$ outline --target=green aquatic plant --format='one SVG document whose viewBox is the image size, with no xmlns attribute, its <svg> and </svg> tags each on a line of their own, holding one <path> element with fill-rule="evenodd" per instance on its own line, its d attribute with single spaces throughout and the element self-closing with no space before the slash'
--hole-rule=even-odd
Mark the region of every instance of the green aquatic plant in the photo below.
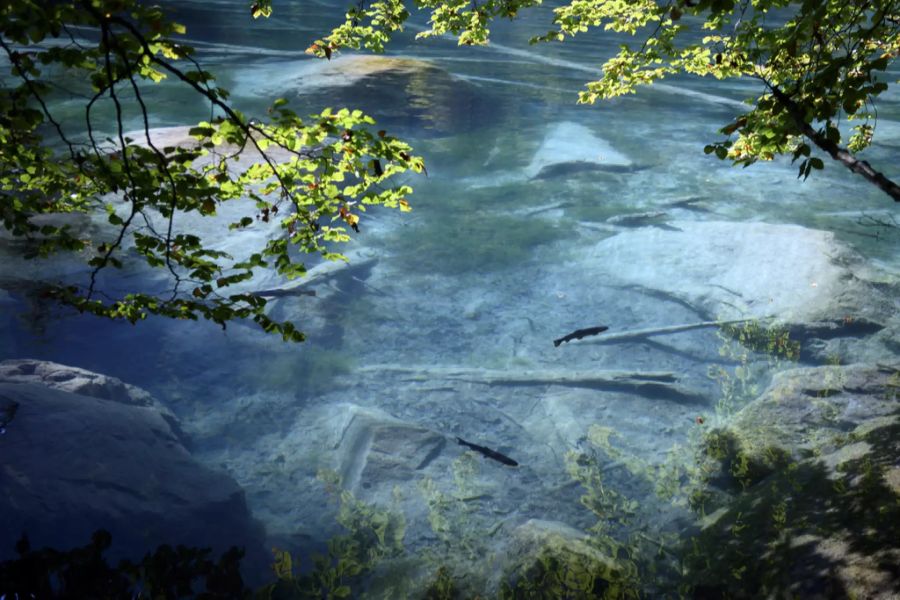
<svg viewBox="0 0 900 600">
<path fill-rule="evenodd" d="M 847 560 L 860 561 L 859 553 L 876 555 L 867 568 L 879 571 L 879 562 L 897 550 L 897 517 L 900 512 L 900 495 L 888 487 L 879 461 L 883 459 L 883 449 L 841 466 L 836 474 L 830 472 L 817 460 L 793 461 L 761 481 L 740 492 L 684 546 L 683 569 L 685 588 L 716 589 L 718 597 L 770 597 L 803 596 L 804 577 L 835 589 L 846 589 L 846 598 L 853 592 L 838 577 L 839 565 Z M 823 553 L 826 545 L 848 543 L 840 558 Z"/>
<path fill-rule="evenodd" d="M 776 424 L 766 423 L 745 430 L 737 427 L 695 427 L 684 446 L 674 446 L 660 465 L 628 455 L 611 427 L 591 426 L 585 440 L 591 446 L 569 454 L 567 467 L 584 489 L 582 503 L 598 515 L 598 523 L 590 529 L 591 545 L 635 568 L 635 586 L 650 597 L 662 596 L 660 590 L 677 590 L 681 597 L 773 597 L 804 596 L 805 585 L 843 586 L 849 572 L 840 570 L 839 561 L 821 553 L 835 545 L 858 561 L 866 561 L 873 578 L 888 576 L 884 566 L 899 549 L 897 544 L 900 503 L 894 467 L 898 426 L 894 417 L 879 420 L 843 436 L 845 444 L 857 445 L 848 456 L 835 472 L 813 451 L 797 457 L 784 444 Z M 798 348 L 783 331 L 754 327 L 743 329 L 744 339 L 729 335 L 722 356 L 737 357 L 739 367 L 776 368 L 797 356 Z M 695 510 L 698 528 L 691 535 L 671 536 L 647 524 L 647 508 L 628 501 L 648 485 L 659 498 Z M 736 400 L 724 417 L 755 397 L 749 370 L 728 373 L 730 386 L 724 390 Z M 826 367 L 824 387 L 830 393 L 810 400 L 815 403 L 830 403 L 829 396 L 843 392 L 846 376 L 837 364 Z M 602 468 L 615 463 L 618 477 L 625 471 L 633 478 L 611 487 Z M 897 371 L 884 371 L 885 393 L 896 395 Z M 652 560 L 653 545 L 631 532 L 654 536 L 658 553 L 668 560 Z M 817 561 L 831 565 L 833 575 L 811 569 Z M 773 354 L 754 357 L 753 347 Z M 875 523 L 890 523 L 884 532 Z M 573 592 L 569 597 L 596 597 Z M 555 574 L 546 581 L 559 582 Z"/>
<path fill-rule="evenodd" d="M 823 399 L 839 393 L 843 390 L 844 384 L 846 381 L 846 375 L 844 371 L 841 367 L 842 361 L 840 354 L 836 353 L 831 353 L 826 358 L 826 363 L 824 373 L 823 385 L 817 396 Z"/>
<path fill-rule="evenodd" d="M 774 443 L 767 443 L 763 438 L 751 438 L 741 432 L 728 428 L 715 428 L 708 431 L 703 437 L 697 449 L 696 458 L 697 463 L 703 466 L 701 479 L 692 483 L 696 486 L 704 486 L 714 479 L 717 487 L 729 492 L 750 487 L 775 472 L 786 468 L 792 461 L 790 453 Z"/>
<path fill-rule="evenodd" d="M 604 485 L 600 459 L 594 454 L 582 453 L 571 451 L 565 455 L 567 473 L 581 485 L 584 491 L 579 500 L 582 505 L 596 515 L 599 520 L 588 530 L 595 534 L 603 534 L 604 546 L 615 555 L 620 545 L 608 536 L 610 532 L 614 532 L 629 524 L 636 513 L 638 502 L 608 486 Z"/>
<path fill-rule="evenodd" d="M 336 535 L 327 542 L 327 553 L 312 556 L 312 570 L 302 575 L 295 573 L 294 559 L 288 551 L 274 548 L 273 570 L 277 580 L 259 591 L 258 597 L 276 600 L 326 599 L 333 600 L 353 597 L 353 584 L 359 582 L 362 577 L 370 573 L 386 559 L 398 557 L 404 553 L 405 519 L 401 512 L 383 509 L 359 500 L 350 491 L 341 489 L 340 475 L 333 471 L 323 470 L 317 475 L 330 493 L 337 497 L 339 504 L 337 521 L 347 530 L 346 534 Z"/>
<path fill-rule="evenodd" d="M 900 369 L 896 369 L 891 375 L 885 385 L 884 396 L 886 400 L 897 400 L 900 396 Z"/>
<path fill-rule="evenodd" d="M 418 482 L 418 489 L 428 509 L 428 523 L 441 544 L 430 548 L 422 555 L 436 569 L 444 568 L 448 574 L 465 574 L 459 582 L 459 593 L 473 595 L 481 592 L 495 569 L 495 557 L 490 543 L 504 523 L 485 508 L 490 495 L 478 480 L 481 462 L 479 457 L 472 451 L 462 453 L 451 465 L 453 485 L 445 487 L 427 476 Z"/>
<path fill-rule="evenodd" d="M 403 542 L 406 526 L 405 519 L 400 509 L 388 510 L 359 500 L 348 490 L 340 489 L 341 482 L 338 473 L 328 470 L 320 470 L 317 477 L 326 484 L 326 488 L 338 497 L 340 503 L 337 520 L 348 532 L 358 546 L 360 564 L 368 570 L 385 558 L 402 554 L 404 550 Z"/>
<path fill-rule="evenodd" d="M 442 566 L 437 569 L 433 578 L 425 590 L 424 597 L 425 600 L 455 600 L 460 597 L 459 592 L 453 580 L 450 570 L 446 566 Z"/>
<path fill-rule="evenodd" d="M 791 339 L 787 326 L 775 324 L 768 326 L 763 325 L 760 320 L 751 320 L 741 323 L 723 324 L 719 330 L 722 334 L 735 340 L 748 349 L 775 359 L 795 361 L 799 358 L 800 343 Z"/>
<path fill-rule="evenodd" d="M 619 449 L 612 441 L 619 434 L 612 428 L 594 425 L 589 430 L 586 440 L 590 446 L 579 451 L 569 451 L 565 457 L 567 473 L 581 485 L 583 492 L 579 500 L 582 505 L 594 514 L 596 521 L 587 531 L 589 535 L 586 543 L 611 561 L 615 568 L 593 573 L 603 581 L 601 593 L 596 590 L 599 580 L 592 579 L 592 595 L 574 597 L 626 598 L 639 596 L 642 589 L 650 587 L 670 577 L 674 571 L 671 559 L 666 552 L 668 534 L 653 530 L 646 521 L 646 514 L 638 498 L 652 494 L 661 487 L 675 487 L 664 492 L 673 497 L 680 492 L 680 470 L 675 465 L 676 449 L 672 454 L 671 464 L 653 465 Z M 630 477 L 627 485 L 612 486 L 604 482 L 604 465 L 613 463 L 623 466 Z"/>
<path fill-rule="evenodd" d="M 525 600 L 540 599 L 553 600 L 563 598 L 622 600 L 641 597 L 632 580 L 623 577 L 619 568 L 610 562 L 598 557 L 574 551 L 564 546 L 557 546 L 552 548 L 545 547 L 533 561 L 519 573 L 505 581 L 501 585 L 498 596 L 500 600 Z"/>
<path fill-rule="evenodd" d="M 716 364 L 709 366 L 707 373 L 720 387 L 719 399 L 716 405 L 716 414 L 720 421 L 726 419 L 759 395 L 761 383 L 765 376 L 783 365 L 786 361 L 791 362 L 798 360 L 800 351 L 800 343 L 792 339 L 787 328 L 780 325 L 764 326 L 759 320 L 751 320 L 740 323 L 722 324 L 717 333 L 721 343 L 718 353 L 722 357 L 737 364 L 731 368 Z"/>
<path fill-rule="evenodd" d="M 899 552 L 900 490 L 896 485 L 896 442 L 900 428 L 895 415 L 870 420 L 844 436 L 828 436 L 825 445 L 815 438 L 803 440 L 819 451 L 800 452 L 800 459 L 776 444 L 761 450 L 755 440 L 766 438 L 756 431 L 715 430 L 703 438 L 708 456 L 722 464 L 709 483 L 728 488 L 731 497 L 703 521 L 703 527 L 684 548 L 684 578 L 688 588 L 714 589 L 719 597 L 804 597 L 815 594 L 815 589 L 839 589 L 841 597 L 872 595 L 871 581 L 889 581 L 893 576 L 890 557 Z M 813 398 L 813 402 L 829 402 L 829 398 Z M 766 429 L 766 422 L 756 427 Z M 732 479 L 730 487 L 724 477 Z"/>
<path fill-rule="evenodd" d="M 479 464 L 473 452 L 465 452 L 454 460 L 451 467 L 455 489 L 450 493 L 443 491 L 432 478 L 424 478 L 418 483 L 419 490 L 428 508 L 428 520 L 432 530 L 443 543 L 444 551 L 453 555 L 455 559 L 476 565 L 488 552 L 483 532 L 491 527 L 485 515 L 478 513 L 478 504 L 482 497 L 481 491 L 475 480 L 478 473 Z"/>
</svg>

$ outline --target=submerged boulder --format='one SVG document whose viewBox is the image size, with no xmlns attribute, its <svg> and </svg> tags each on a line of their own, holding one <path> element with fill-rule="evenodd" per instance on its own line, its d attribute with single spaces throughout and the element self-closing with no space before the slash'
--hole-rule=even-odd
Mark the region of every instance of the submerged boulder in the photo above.
<svg viewBox="0 0 900 600">
<path fill-rule="evenodd" d="M 353 86 L 365 79 L 393 75 L 401 75 L 410 76 L 437 68 L 431 63 L 424 60 L 407 57 L 365 54 L 343 54 L 326 61 L 314 59 L 307 59 L 260 66 L 238 77 L 239 84 L 253 87 L 255 94 L 274 96 L 287 90 L 291 90 L 308 93 L 323 88 L 339 88 Z M 245 91 L 239 86 L 238 92 Z"/>
<path fill-rule="evenodd" d="M 144 391 L 115 379 L 80 369 L 45 362 L 16 360 L 0 363 L 0 399 L 5 407 L 17 406 L 0 439 L 0 558 L 11 557 L 17 538 L 26 533 L 34 549 L 46 546 L 61 548 L 83 545 L 95 529 L 104 528 L 113 535 L 112 557 L 125 556 L 136 558 L 164 543 L 215 548 L 219 552 L 233 545 L 245 546 L 250 554 L 260 556 L 262 532 L 249 515 L 241 488 L 229 477 L 198 464 L 186 449 L 173 415 Z"/>
<path fill-rule="evenodd" d="M 624 172 L 632 171 L 637 168 L 629 157 L 618 151 L 608 142 L 598 137 L 589 129 L 581 124 L 570 122 L 561 122 L 552 125 L 524 172 L 531 178 L 544 178 L 569 175 L 576 172 L 596 170 L 603 171 Z"/>
<path fill-rule="evenodd" d="M 893 313 L 892 302 L 856 273 L 856 266 L 861 264 L 859 257 L 836 241 L 833 233 L 791 225 L 757 223 L 674 221 L 666 228 L 642 228 L 625 231 L 601 241 L 589 252 L 587 272 L 591 279 L 610 286 L 637 287 L 688 305 L 707 318 L 773 318 L 790 323 L 806 323 L 822 321 L 841 321 L 849 315 L 857 325 L 864 321 L 881 322 Z"/>
<path fill-rule="evenodd" d="M 720 597 L 895 598 L 900 591 L 900 468 L 896 462 L 900 451 L 900 365 L 855 365 L 792 369 L 778 375 L 765 393 L 738 412 L 728 424 L 706 437 L 706 463 L 700 465 L 714 484 L 732 497 L 702 522 L 702 531 L 686 545 L 686 569 L 690 580 Z"/>
<path fill-rule="evenodd" d="M 328 61 L 304 60 L 255 66 L 239 76 L 236 93 L 254 97 L 284 97 L 303 96 L 311 106 L 351 106 L 375 117 L 379 125 L 390 128 L 393 133 L 439 136 L 474 130 L 490 124 L 499 104 L 492 100 L 490 90 L 480 89 L 465 79 L 456 76 L 430 61 L 400 56 L 348 54 L 335 57 Z"/>
<path fill-rule="evenodd" d="M 812 457 L 822 461 L 830 476 L 835 476 L 843 462 L 856 452 L 866 453 L 866 444 L 858 445 L 864 436 L 860 433 L 890 422 L 900 423 L 896 413 L 900 407 L 900 363 L 893 365 L 834 365 L 790 369 L 776 374 L 765 392 L 735 414 L 724 429 L 713 432 L 707 440 L 707 451 L 723 462 L 728 479 L 740 484 L 756 483 L 790 462 Z"/>
<path fill-rule="evenodd" d="M 380 410 L 365 408 L 355 405 L 344 405 L 334 412 L 335 418 L 329 422 L 336 428 L 332 431 L 337 436 L 336 450 L 339 457 L 339 470 L 344 488 L 364 498 L 375 497 L 389 498 L 393 486 L 422 477 L 431 463 L 440 456 L 446 444 L 446 438 L 435 432 L 398 419 Z"/>
<path fill-rule="evenodd" d="M 118 379 L 82 369 L 48 361 L 28 359 L 13 359 L 0 362 L 0 383 L 24 383 L 41 385 L 54 389 L 135 406 L 152 407 L 174 421 L 174 415 L 147 392 L 139 387 L 127 384 Z"/>
<path fill-rule="evenodd" d="M 167 422 L 181 443 L 187 445 L 187 440 L 175 415 L 146 391 L 136 386 L 125 383 L 118 379 L 83 369 L 53 362 L 30 359 L 11 359 L 0 362 L 0 383 L 21 383 L 41 385 L 53 389 L 128 405 L 152 408 Z"/>
<path fill-rule="evenodd" d="M 397 418 L 379 409 L 341 402 L 313 408 L 291 423 L 284 432 L 263 433 L 255 440 L 256 450 L 252 453 L 240 453 L 234 448 L 222 449 L 214 459 L 229 463 L 229 468 L 246 489 L 254 509 L 265 521 L 270 533 L 292 541 L 314 539 L 321 542 L 337 532 L 335 521 L 326 517 L 332 479 L 356 498 L 373 506 L 397 508 L 395 488 L 403 489 L 402 510 L 409 521 L 421 520 L 421 508 L 414 505 L 416 481 L 427 476 L 439 477 L 448 464 L 445 437 L 431 430 Z"/>
</svg>

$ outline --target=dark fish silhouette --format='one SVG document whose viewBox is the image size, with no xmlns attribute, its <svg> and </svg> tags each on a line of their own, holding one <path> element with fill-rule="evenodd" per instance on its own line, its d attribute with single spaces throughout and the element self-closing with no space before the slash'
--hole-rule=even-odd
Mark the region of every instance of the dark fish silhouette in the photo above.
<svg viewBox="0 0 900 600">
<path fill-rule="evenodd" d="M 577 339 L 582 339 L 582 338 L 598 334 L 608 330 L 608 326 L 598 326 L 586 328 L 576 330 L 564 336 L 553 341 L 555 347 L 558 347 L 562 343 Z"/>
<path fill-rule="evenodd" d="M 507 456 L 491 449 L 466 441 L 461 438 L 457 437 L 457 440 L 459 444 L 467 447 L 489 458 L 509 466 L 517 467 L 519 463 Z"/>
</svg>

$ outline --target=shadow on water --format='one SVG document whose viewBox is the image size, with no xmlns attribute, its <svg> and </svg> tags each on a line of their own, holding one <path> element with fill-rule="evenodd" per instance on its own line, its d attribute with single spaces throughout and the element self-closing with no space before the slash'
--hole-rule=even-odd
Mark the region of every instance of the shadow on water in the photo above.
<svg viewBox="0 0 900 600">
<path fill-rule="evenodd" d="M 351 371 L 352 362 L 340 349 L 343 332 L 340 319 L 332 319 L 317 340 L 299 345 L 285 344 L 278 338 L 260 333 L 253 324 L 231 323 L 226 330 L 210 322 L 173 321 L 152 316 L 137 325 L 86 316 L 38 297 L 13 296 L 11 302 L 4 306 L 7 318 L 0 359 L 29 358 L 76 366 L 103 374 L 146 389 L 181 415 L 187 407 L 200 403 L 228 409 L 221 404 L 235 396 L 280 392 L 302 401 L 328 390 L 335 379 Z M 345 304 L 339 297 L 326 305 L 326 321 L 328 311 L 340 314 Z"/>
<path fill-rule="evenodd" d="M 165 352 L 158 334 L 159 319 L 151 319 L 137 327 L 126 322 L 98 318 L 86 317 L 49 299 L 30 294 L 12 296 L 6 312 L 10 317 L 6 333 L 10 342 L 0 349 L 0 360 L 12 358 L 33 358 L 74 365 L 120 378 L 131 383 L 144 386 L 153 381 L 156 358 Z"/>
</svg>

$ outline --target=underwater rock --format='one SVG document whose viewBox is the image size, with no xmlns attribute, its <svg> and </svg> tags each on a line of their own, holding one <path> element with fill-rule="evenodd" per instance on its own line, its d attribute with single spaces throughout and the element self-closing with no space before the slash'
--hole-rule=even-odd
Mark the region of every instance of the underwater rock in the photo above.
<svg viewBox="0 0 900 600">
<path fill-rule="evenodd" d="M 50 388 L 96 398 L 135 406 L 152 407 L 162 412 L 171 413 L 159 403 L 147 392 L 139 387 L 123 383 L 121 380 L 79 368 L 59 364 L 54 362 L 29 359 L 12 359 L 0 362 L 0 383 L 25 383 L 43 385 Z"/>
<path fill-rule="evenodd" d="M 611 286 L 642 288 L 690 306 L 704 317 L 723 319 L 770 316 L 792 324 L 839 320 L 848 315 L 878 323 L 894 312 L 893 302 L 856 273 L 855 267 L 861 263 L 856 255 L 836 241 L 832 233 L 790 225 L 759 223 L 670 221 L 669 228 L 644 228 L 626 231 L 600 242 L 588 253 L 584 276 Z"/>
<path fill-rule="evenodd" d="M 866 318 L 848 314 L 841 318 L 805 324 L 801 323 L 791 325 L 790 330 L 791 339 L 807 341 L 800 348 L 800 358 L 806 362 L 817 364 L 827 364 L 833 362 L 836 357 L 852 356 L 856 362 L 873 363 L 880 361 L 886 356 L 900 356 L 900 311 L 883 320 L 875 321 Z M 887 291 L 885 295 L 900 299 L 900 287 Z"/>
<path fill-rule="evenodd" d="M 364 498 L 383 495 L 388 499 L 394 486 L 423 476 L 431 463 L 440 456 L 447 442 L 444 436 L 428 429 L 405 422 L 379 410 L 347 404 L 332 409 L 334 433 L 339 433 L 336 449 L 339 456 L 339 469 L 343 487 Z"/>
<path fill-rule="evenodd" d="M 490 124 L 500 104 L 491 100 L 491 90 L 476 87 L 470 82 L 458 77 L 429 61 L 407 57 L 364 54 L 344 54 L 329 60 L 304 60 L 255 66 L 238 77 L 238 85 L 235 91 L 238 95 L 278 97 L 305 96 L 304 103 L 317 105 L 320 97 L 327 106 L 352 106 L 377 118 L 378 124 L 407 135 L 430 134 L 440 136 L 469 131 Z"/>
<path fill-rule="evenodd" d="M 142 130 L 130 131 L 124 134 L 126 138 L 131 138 L 135 144 L 146 147 L 148 135 L 155 148 L 175 147 L 185 149 L 199 149 L 200 141 L 189 133 L 191 128 L 196 125 L 185 125 L 153 128 L 146 132 Z M 253 144 L 248 143 L 239 154 L 235 155 L 239 148 L 235 145 L 223 143 L 214 147 L 207 155 L 196 158 L 192 163 L 193 168 L 199 168 L 227 156 L 226 168 L 233 175 L 237 175 L 262 159 L 262 155 Z M 273 145 L 265 149 L 266 155 L 277 161 L 285 161 L 290 160 L 292 154 L 280 147 Z"/>
<path fill-rule="evenodd" d="M 326 61 L 311 59 L 253 67 L 255 71 L 270 69 L 272 72 L 263 78 L 258 75 L 248 74 L 238 77 L 239 82 L 254 86 L 254 94 L 271 96 L 289 90 L 309 92 L 319 88 L 339 88 L 352 86 L 367 78 L 378 77 L 394 74 L 410 76 L 423 73 L 438 68 L 428 61 L 407 57 L 365 54 L 343 54 Z"/>
<path fill-rule="evenodd" d="M 712 475 L 712 484 L 727 484 L 731 499 L 704 521 L 699 537 L 687 541 L 687 569 L 695 583 L 718 589 L 720 597 L 896 598 L 900 588 L 900 489 L 897 485 L 897 457 L 900 452 L 900 362 L 891 366 L 855 365 L 793 369 L 777 375 L 766 393 L 737 413 L 727 427 L 710 433 L 705 444 L 710 463 L 698 465 L 707 473 L 716 460 L 721 473 Z M 691 565 L 694 556 L 703 557 L 697 565 Z"/>
<path fill-rule="evenodd" d="M 647 211 L 649 212 L 629 213 L 614 216 L 606 219 L 605 223 L 616 225 L 623 227 L 632 228 L 660 225 L 665 217 L 669 214 L 664 211 Z"/>
<path fill-rule="evenodd" d="M 533 439 L 540 439 L 550 450 L 561 468 L 566 464 L 563 458 L 568 451 L 583 447 L 584 442 L 590 438 L 591 429 L 598 425 L 608 430 L 614 438 L 615 448 L 626 455 L 651 457 L 651 461 L 663 460 L 668 449 L 679 441 L 671 423 L 690 422 L 698 409 L 690 404 L 665 402 L 658 399 L 630 395 L 619 392 L 600 392 L 584 389 L 552 389 L 541 395 L 521 424 Z M 628 406 L 628 412 L 622 410 L 622 406 Z M 648 430 L 655 433 L 651 436 L 647 435 Z"/>
<path fill-rule="evenodd" d="M 172 424 L 173 417 L 142 389 L 81 369 L 37 361 L 4 361 L 0 381 L 0 396 L 19 404 L 15 417 L 0 440 L 0 558 L 12 557 L 15 541 L 26 532 L 34 548 L 49 546 L 61 549 L 82 544 L 97 527 L 106 529 L 113 535 L 112 557 L 138 557 L 163 543 L 213 547 L 219 552 L 233 545 L 245 545 L 250 556 L 261 556 L 262 532 L 249 515 L 242 490 L 229 476 L 214 472 L 194 461 Z"/>
<path fill-rule="evenodd" d="M 572 122 L 560 122 L 552 125 L 525 171 L 526 175 L 531 178 L 540 178 L 564 176 L 587 170 L 603 170 L 615 172 L 630 172 L 636 168 L 629 158 L 616 150 L 606 141 L 594 135 L 592 131 L 585 126 Z"/>
<path fill-rule="evenodd" d="M 395 486 L 403 491 L 402 511 L 407 519 L 423 529 L 423 507 L 416 505 L 415 481 L 427 476 L 441 477 L 453 454 L 443 451 L 448 443 L 445 437 L 433 431 L 396 418 L 381 410 L 339 402 L 315 407 L 303 413 L 284 430 L 257 433 L 251 452 L 239 444 L 228 445 L 208 455 L 206 460 L 227 463 L 229 470 L 247 491 L 248 500 L 258 518 L 264 521 L 269 536 L 293 544 L 325 543 L 330 536 L 342 533 L 329 509 L 334 492 L 343 490 L 359 500 L 387 510 L 396 506 Z M 331 487 L 331 475 L 341 485 Z"/>
<path fill-rule="evenodd" d="M 83 369 L 53 362 L 30 359 L 11 359 L 0 362 L 0 383 L 24 383 L 42 385 L 53 389 L 134 406 L 153 408 L 165 419 L 181 443 L 187 445 L 187 440 L 182 431 L 179 423 L 172 411 L 153 398 L 150 393 L 136 386 L 125 383 L 118 379 Z"/>
<path fill-rule="evenodd" d="M 765 392 L 734 415 L 726 430 L 733 439 L 735 452 L 740 454 L 748 469 L 755 473 L 753 481 L 758 481 L 790 460 L 797 460 L 810 455 L 824 457 L 841 451 L 857 429 L 866 427 L 870 423 L 880 423 L 900 410 L 900 361 L 892 365 L 835 365 L 790 369 L 776 374 Z M 824 462 L 831 474 L 835 473 L 843 459 L 837 454 Z"/>
</svg>

